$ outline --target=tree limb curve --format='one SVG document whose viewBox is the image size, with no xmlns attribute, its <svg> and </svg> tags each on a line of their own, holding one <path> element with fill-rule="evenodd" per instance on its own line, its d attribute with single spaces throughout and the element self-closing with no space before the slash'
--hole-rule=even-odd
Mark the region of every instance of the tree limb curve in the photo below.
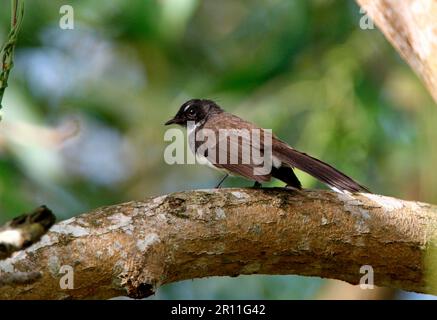
<svg viewBox="0 0 437 320">
<path fill-rule="evenodd" d="M 214 276 L 234 276 L 242 274 L 294 274 L 339 279 L 354 284 L 360 283 L 360 266 L 369 265 L 373 267 L 375 285 L 392 287 L 419 292 L 435 293 L 435 280 L 431 272 L 436 255 L 437 206 L 370 194 L 345 195 L 326 191 L 295 191 L 279 188 L 267 189 L 224 189 L 188 191 L 101 208 L 54 225 L 41 241 L 7 259 L 0 262 L 0 276 L 9 276 L 15 273 L 37 274 L 24 283 L 0 285 L 0 299 L 64 299 L 107 298 L 123 295 L 139 298 L 150 295 L 161 285 L 187 279 Z M 61 289 L 62 268 L 65 264 L 74 270 L 74 289 Z"/>
</svg>

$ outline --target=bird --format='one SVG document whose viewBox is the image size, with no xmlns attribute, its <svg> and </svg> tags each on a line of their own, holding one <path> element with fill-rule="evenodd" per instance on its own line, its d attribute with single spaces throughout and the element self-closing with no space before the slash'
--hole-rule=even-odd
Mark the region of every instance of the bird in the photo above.
<svg viewBox="0 0 437 320">
<path fill-rule="evenodd" d="M 301 190 L 302 186 L 293 169 L 298 169 L 314 177 L 336 192 L 345 193 L 354 193 L 359 192 L 370 193 L 369 189 L 362 185 L 327 163 L 295 149 L 274 135 L 271 135 L 271 167 L 269 171 L 262 174 L 255 174 L 255 168 L 259 167 L 259 161 L 242 161 L 245 152 L 252 150 L 260 152 L 261 158 L 268 149 L 265 143 L 267 130 L 224 110 L 212 100 L 195 98 L 183 103 L 174 117 L 167 121 L 165 125 L 177 124 L 187 128 L 189 139 L 195 142 L 189 145 L 191 150 L 199 160 L 213 168 L 224 172 L 225 174 L 215 188 L 219 188 L 229 175 L 242 177 L 255 182 L 254 187 L 258 187 L 274 178 L 281 180 L 288 187 Z M 214 132 L 217 138 L 212 142 L 213 147 L 220 152 L 226 152 L 224 161 L 217 161 L 217 154 L 210 153 L 211 148 L 201 148 L 202 141 L 196 139 L 200 131 Z M 251 132 L 258 130 L 264 138 L 259 140 L 259 147 L 247 136 L 237 136 L 235 140 L 230 138 L 231 134 L 223 138 L 220 134 L 220 130 L 237 134 L 243 130 Z M 238 161 L 230 161 L 230 151 L 234 146 L 238 152 L 236 157 Z"/>
</svg>

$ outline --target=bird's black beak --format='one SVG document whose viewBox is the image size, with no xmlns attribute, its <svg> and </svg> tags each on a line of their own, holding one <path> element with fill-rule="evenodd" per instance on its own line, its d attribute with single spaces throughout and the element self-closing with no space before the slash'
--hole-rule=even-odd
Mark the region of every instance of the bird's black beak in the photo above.
<svg viewBox="0 0 437 320">
<path fill-rule="evenodd" d="M 174 119 L 171 119 L 164 124 L 165 125 L 177 124 L 178 122 L 176 118 L 172 118 Z"/>
</svg>

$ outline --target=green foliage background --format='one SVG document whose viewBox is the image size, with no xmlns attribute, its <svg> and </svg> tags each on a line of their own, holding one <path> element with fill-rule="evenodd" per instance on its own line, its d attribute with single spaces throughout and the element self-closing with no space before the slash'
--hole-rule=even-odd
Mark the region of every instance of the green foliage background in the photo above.
<svg viewBox="0 0 437 320">
<path fill-rule="evenodd" d="M 59 219 L 64 219 L 96 207 L 180 190 L 213 187 L 219 176 L 208 168 L 168 166 L 163 160 L 165 122 L 175 113 L 181 103 L 194 96 L 216 99 L 224 108 L 268 128 L 295 147 L 335 165 L 377 193 L 408 199 L 437 203 L 437 179 L 434 172 L 437 163 L 436 138 L 437 108 L 418 79 L 377 30 L 361 30 L 359 24 L 362 15 L 354 1 L 310 0 L 227 0 L 223 1 L 205 0 L 110 0 L 102 1 L 78 0 L 73 2 L 75 30 L 61 30 L 59 8 L 66 2 L 55 0 L 26 1 L 26 13 L 16 52 L 16 60 L 4 101 L 3 120 L 0 124 L 0 220 L 4 221 L 43 203 L 55 211 Z M 324 283 L 318 279 L 288 276 L 251 276 L 189 281 L 167 286 L 158 292 L 158 298 L 312 298 Z M 9 29 L 9 0 L 0 3 L 0 39 L 3 43 Z M 53 143 L 53 136 L 78 123 L 78 134 L 62 142 Z M 307 175 L 298 174 L 306 188 L 323 187 Z M 226 186 L 245 186 L 251 183 L 232 177 Z"/>
</svg>

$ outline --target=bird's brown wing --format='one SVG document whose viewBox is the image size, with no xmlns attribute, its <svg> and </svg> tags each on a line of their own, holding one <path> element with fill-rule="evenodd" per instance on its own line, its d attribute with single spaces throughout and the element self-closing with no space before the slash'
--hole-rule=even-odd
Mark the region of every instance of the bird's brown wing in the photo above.
<svg viewBox="0 0 437 320">
<path fill-rule="evenodd" d="M 263 130 L 254 125 L 238 117 L 228 113 L 224 113 L 219 116 L 211 117 L 202 128 L 204 130 L 210 130 L 215 133 L 216 140 L 215 147 L 216 152 L 204 155 L 213 165 L 220 169 L 224 169 L 232 174 L 240 175 L 250 180 L 261 182 L 268 182 L 271 178 L 270 171 L 265 173 L 261 174 L 256 169 L 262 167 L 261 161 L 264 153 L 263 146 L 263 133 L 260 133 L 260 144 L 257 146 L 251 143 L 251 137 L 252 129 Z M 228 131 L 226 136 L 221 135 L 219 131 L 221 129 Z M 231 159 L 232 150 L 238 150 L 235 153 L 235 158 Z M 196 150 L 200 143 L 196 143 Z M 238 128 L 237 131 L 232 129 Z"/>
<path fill-rule="evenodd" d="M 343 173 L 326 163 L 293 148 L 273 135 L 272 138 L 272 149 L 273 157 L 279 159 L 283 165 L 293 168 L 297 168 L 311 175 L 327 185 L 340 191 L 359 192 L 370 192 L 367 188 L 361 185 Z M 237 128 L 250 131 L 254 129 L 262 130 L 260 148 L 255 150 L 261 152 L 261 158 L 264 153 L 264 130 L 251 123 L 229 113 L 224 113 L 220 115 L 210 118 L 205 125 L 204 128 L 217 131 L 219 129 L 230 129 Z M 248 179 L 260 182 L 270 181 L 271 177 L 271 173 L 264 175 L 255 175 L 254 170 L 257 166 L 253 162 L 245 165 L 242 161 L 242 151 L 239 147 L 238 160 L 237 164 L 230 163 L 229 160 L 225 163 L 214 163 L 218 167 L 239 174 Z M 217 152 L 226 152 L 222 139 L 217 139 Z M 243 140 L 243 145 L 251 146 L 250 141 Z M 228 151 L 233 142 L 232 140 L 228 142 Z M 246 148 L 243 152 L 249 152 Z M 215 134 L 218 138 L 218 133 Z"/>
</svg>

